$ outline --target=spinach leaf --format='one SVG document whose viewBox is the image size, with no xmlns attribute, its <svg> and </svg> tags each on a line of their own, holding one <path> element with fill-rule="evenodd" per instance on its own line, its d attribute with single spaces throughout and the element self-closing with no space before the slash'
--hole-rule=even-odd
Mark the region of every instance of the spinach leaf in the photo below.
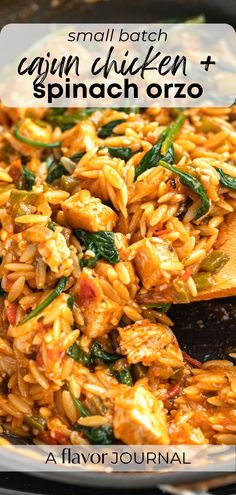
<svg viewBox="0 0 236 495">
<path fill-rule="evenodd" d="M 122 359 L 124 357 L 116 353 L 111 354 L 103 350 L 102 345 L 98 342 L 95 341 L 92 346 L 91 351 L 91 356 L 94 358 L 98 358 L 103 360 L 105 364 L 109 366 L 112 373 L 119 382 L 127 385 L 132 386 L 133 384 L 132 377 L 130 371 L 130 369 L 124 367 L 119 369 L 115 369 L 113 368 L 113 364 L 118 360 Z"/>
<path fill-rule="evenodd" d="M 117 370 L 112 370 L 112 372 L 115 377 L 120 383 L 125 384 L 129 386 L 132 386 L 133 384 L 132 375 L 131 377 L 130 369 L 128 368 L 123 368 L 125 369 Z"/>
<path fill-rule="evenodd" d="M 185 119 L 185 115 L 182 113 L 180 113 L 175 121 L 168 127 L 168 131 L 162 145 L 161 152 L 162 155 L 165 156 L 173 142 L 175 136 L 178 132 L 184 123 Z"/>
<path fill-rule="evenodd" d="M 220 177 L 220 183 L 226 187 L 227 188 L 234 190 L 236 190 L 236 178 L 232 177 L 229 175 L 223 172 L 223 170 L 219 168 L 216 169 Z"/>
<path fill-rule="evenodd" d="M 122 123 L 125 122 L 125 119 L 118 119 L 109 122 L 102 127 L 101 128 L 98 133 L 98 136 L 103 139 L 109 136 L 113 133 L 113 130 L 117 125 Z"/>
<path fill-rule="evenodd" d="M 112 157 L 116 157 L 125 160 L 123 161 L 128 161 L 133 155 L 134 154 L 131 148 L 127 147 L 107 147 L 109 153 Z"/>
<path fill-rule="evenodd" d="M 210 201 L 207 196 L 206 191 L 199 180 L 193 176 L 187 173 L 180 170 L 174 166 L 169 164 L 164 161 L 160 161 L 160 166 L 162 166 L 167 169 L 175 173 L 179 176 L 180 180 L 181 183 L 185 186 L 190 188 L 200 197 L 202 204 L 200 208 L 199 208 L 195 217 L 196 220 L 200 219 L 203 216 L 209 211 L 210 207 Z"/>
<path fill-rule="evenodd" d="M 23 169 L 22 177 L 26 185 L 26 190 L 32 190 L 32 188 L 35 183 L 35 181 L 36 177 L 34 173 L 29 170 L 26 166 L 27 165 L 22 165 L 22 171 Z"/>
<path fill-rule="evenodd" d="M 74 427 L 75 431 L 80 432 L 84 432 L 85 436 L 90 442 L 92 444 L 98 445 L 101 444 L 107 445 L 113 443 L 113 439 L 112 430 L 111 426 L 92 427 L 84 426 L 76 424 Z M 88 417 L 90 415 L 79 399 L 75 398 L 71 392 L 70 393 L 73 401 L 75 405 L 79 412 L 80 416 L 84 417 Z"/>
<path fill-rule="evenodd" d="M 47 117 L 47 121 L 54 126 L 59 126 L 63 131 L 71 128 L 77 124 L 80 121 L 85 119 L 93 113 L 96 109 L 92 108 L 84 109 L 79 110 L 73 113 L 65 113 L 65 109 L 61 108 L 56 108 L 51 111 Z"/>
<path fill-rule="evenodd" d="M 122 358 L 122 356 L 115 353 L 113 354 L 107 352 L 103 350 L 102 345 L 98 342 L 95 341 L 92 346 L 91 351 L 91 356 L 94 358 L 98 358 L 103 360 L 104 362 L 108 363 L 112 363 Z"/>
<path fill-rule="evenodd" d="M 173 163 L 174 161 L 174 152 L 173 145 L 171 145 L 168 151 L 164 157 L 161 153 L 161 151 L 162 145 L 167 134 L 167 130 L 164 130 L 160 136 L 158 142 L 144 155 L 139 164 L 136 168 L 135 173 L 135 180 L 142 174 L 146 171 L 152 168 L 157 166 L 160 160 L 162 159 L 169 163 Z"/>
<path fill-rule="evenodd" d="M 89 440 L 91 444 L 96 445 L 109 445 L 113 443 L 114 441 L 111 426 L 102 426 L 97 428 L 78 425 L 76 425 L 74 429 L 78 432 L 84 432 L 85 436 Z"/>
<path fill-rule="evenodd" d="M 47 226 L 51 231 L 55 231 L 56 229 L 56 224 L 54 222 L 50 221 L 49 221 L 47 225 Z"/>
<path fill-rule="evenodd" d="M 118 263 L 120 259 L 119 254 L 115 246 L 115 238 L 113 232 L 100 231 L 95 233 L 90 233 L 83 230 L 77 230 L 77 228 L 74 232 L 78 240 L 85 246 L 86 250 L 90 250 L 94 252 L 95 256 L 90 258 L 87 260 L 82 259 L 82 266 L 87 266 L 91 268 L 95 266 L 97 262 L 101 257 L 112 264 Z"/>
<path fill-rule="evenodd" d="M 28 145 L 43 148 L 55 148 L 60 146 L 61 142 L 57 141 L 58 142 L 47 143 L 34 140 L 21 134 L 19 129 L 20 127 L 21 121 L 19 121 L 15 126 L 14 131 L 13 129 L 13 134 L 16 139 Z"/>
<path fill-rule="evenodd" d="M 48 174 L 46 180 L 47 183 L 51 183 L 58 179 L 63 175 L 67 175 L 68 173 L 64 166 L 59 162 L 58 163 L 54 162 L 49 166 L 48 170 Z"/>
<path fill-rule="evenodd" d="M 89 355 L 90 354 L 86 353 L 76 342 L 70 346 L 66 354 L 79 363 L 81 363 L 87 367 L 89 367 L 91 363 L 91 360 Z"/>
<path fill-rule="evenodd" d="M 135 180 L 140 175 L 146 171 L 158 165 L 160 160 L 163 160 L 168 163 L 173 164 L 174 162 L 174 155 L 173 140 L 175 136 L 183 124 L 185 119 L 183 112 L 177 118 L 175 122 L 166 128 L 161 134 L 157 142 L 144 156 L 136 169 L 135 174 Z"/>
<path fill-rule="evenodd" d="M 57 296 L 63 292 L 65 288 L 67 281 L 67 279 L 64 275 L 59 281 L 57 285 L 53 291 L 49 294 L 49 296 L 44 299 L 37 307 L 24 317 L 18 324 L 19 325 L 20 325 L 28 321 L 36 316 L 41 312 L 48 306 L 50 305 L 53 300 L 57 298 Z"/>
<path fill-rule="evenodd" d="M 78 152 L 74 154 L 75 155 L 70 156 L 70 159 L 74 161 L 78 161 L 84 156 L 85 152 Z"/>
<path fill-rule="evenodd" d="M 69 298 L 67 300 L 67 305 L 71 311 L 73 310 L 74 300 L 75 300 L 75 296 L 69 296 Z"/>
</svg>

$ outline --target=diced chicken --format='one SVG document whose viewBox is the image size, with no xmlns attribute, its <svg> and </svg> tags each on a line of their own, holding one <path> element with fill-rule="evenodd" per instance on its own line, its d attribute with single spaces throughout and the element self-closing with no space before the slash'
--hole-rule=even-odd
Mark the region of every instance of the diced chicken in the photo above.
<svg viewBox="0 0 236 495">
<path fill-rule="evenodd" d="M 68 156 L 72 156 L 79 151 L 79 152 L 88 151 L 94 148 L 96 144 L 97 138 L 96 130 L 94 125 L 91 121 L 87 120 L 86 121 L 82 121 L 75 126 L 71 129 L 67 131 L 63 134 L 62 148 L 64 155 Z"/>
<path fill-rule="evenodd" d="M 134 445 L 138 444 L 145 445 L 169 444 L 166 414 L 163 405 L 162 401 L 156 399 L 154 395 L 147 389 L 140 385 L 128 390 L 121 396 L 117 396 L 115 403 L 115 410 L 113 424 L 115 437 L 127 444 Z"/>
<path fill-rule="evenodd" d="M 103 204 L 100 199 L 93 197 L 88 190 L 81 190 L 62 203 L 62 207 L 66 220 L 71 227 L 84 229 L 91 232 L 104 231 L 112 231 L 117 222 L 118 218 L 115 212 L 109 207 Z"/>
<path fill-rule="evenodd" d="M 31 117 L 35 119 L 42 119 L 47 111 L 47 108 L 15 108 L 5 107 L 2 103 L 0 106 L 0 120 L 1 124 L 10 124 L 10 121 L 17 122 L 23 119 L 27 116 Z"/>
<path fill-rule="evenodd" d="M 183 403 L 183 409 L 177 410 L 173 415 L 173 419 L 170 419 L 169 426 L 169 432 L 171 443 L 175 445 L 180 444 L 197 445 L 201 445 L 209 442 L 203 433 L 204 429 L 209 431 L 211 427 L 208 423 L 209 416 L 206 412 L 204 413 L 201 406 L 198 407 L 195 403 L 196 410 L 196 414 L 192 411 L 190 405 L 186 412 L 186 407 Z M 199 421 L 196 421 L 197 417 L 199 417 Z M 200 429 L 202 425 L 203 429 Z"/>
<path fill-rule="evenodd" d="M 152 323 L 147 320 L 141 320 L 123 328 L 118 328 L 119 334 L 119 343 L 121 351 L 127 358 L 129 362 L 133 364 L 140 362 L 144 365 L 149 366 L 153 364 L 166 365 L 176 368 L 184 366 L 182 354 L 175 337 L 173 333 L 167 326 L 160 324 Z"/>
<path fill-rule="evenodd" d="M 38 250 L 44 261 L 48 265 L 52 271 L 56 273 L 60 273 L 60 272 L 64 274 L 68 269 L 72 268 L 72 260 L 70 256 L 70 251 L 66 243 L 65 237 L 59 232 L 53 232 L 50 237 L 49 237 L 44 241 L 39 244 Z"/>
<path fill-rule="evenodd" d="M 162 239 L 153 238 L 151 239 L 144 239 L 140 247 L 139 248 L 134 260 L 136 269 L 144 287 L 147 289 L 166 282 L 166 273 L 170 276 L 172 274 L 176 274 L 183 269 L 183 266 L 172 247 Z"/>
<path fill-rule="evenodd" d="M 81 309 L 85 325 L 83 330 L 89 338 L 95 338 L 103 335 L 117 326 L 122 315 L 122 309 L 119 304 L 105 296 L 99 283 L 99 280 L 88 270 L 82 272 L 78 284 L 77 301 Z"/>
</svg>

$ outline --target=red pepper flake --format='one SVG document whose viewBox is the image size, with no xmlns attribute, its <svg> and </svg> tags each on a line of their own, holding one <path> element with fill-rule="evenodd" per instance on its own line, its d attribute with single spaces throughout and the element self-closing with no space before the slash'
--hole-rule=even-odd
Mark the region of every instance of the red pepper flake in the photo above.
<svg viewBox="0 0 236 495">
<path fill-rule="evenodd" d="M 188 280 L 192 273 L 190 268 L 187 268 L 184 273 L 182 277 L 181 278 L 182 281 L 186 282 Z"/>
<path fill-rule="evenodd" d="M 185 361 L 192 365 L 192 366 L 197 368 L 201 368 L 202 364 L 201 362 L 196 359 L 195 359 L 190 356 L 185 352 L 182 352 L 183 357 Z"/>
<path fill-rule="evenodd" d="M 36 361 L 37 366 L 40 368 L 43 366 L 43 360 L 42 353 L 40 350 L 37 354 Z"/>
<path fill-rule="evenodd" d="M 50 431 L 46 431 L 42 433 L 39 437 L 45 444 L 50 445 L 57 445 L 58 443 L 56 439 L 52 438 L 51 433 Z"/>
<path fill-rule="evenodd" d="M 8 320 L 11 325 L 15 325 L 16 323 L 17 305 L 18 304 L 12 303 L 8 303 L 6 310 Z"/>
<path fill-rule="evenodd" d="M 178 394 L 179 396 L 180 390 L 180 384 L 178 383 L 175 385 L 169 390 L 168 395 L 168 399 L 176 397 Z"/>
<path fill-rule="evenodd" d="M 156 235 L 154 236 L 161 236 L 165 234 L 167 234 L 171 231 L 169 229 L 165 229 L 161 230 L 158 231 L 158 228 L 156 228 L 153 233 Z"/>
<path fill-rule="evenodd" d="M 89 306 L 90 303 L 95 301 L 98 297 L 98 290 L 96 284 L 89 277 L 85 276 L 82 275 L 80 281 L 80 288 L 78 296 L 79 300 L 80 303 L 85 307 Z"/>
<path fill-rule="evenodd" d="M 68 438 L 69 437 L 66 437 L 63 433 L 58 431 L 54 431 L 53 433 L 52 431 L 53 436 L 57 442 L 58 444 L 65 445 L 70 444 L 70 442 Z"/>
<path fill-rule="evenodd" d="M 156 136 L 152 135 L 150 135 L 146 137 L 146 140 L 153 145 L 155 144 L 157 140 Z"/>
</svg>

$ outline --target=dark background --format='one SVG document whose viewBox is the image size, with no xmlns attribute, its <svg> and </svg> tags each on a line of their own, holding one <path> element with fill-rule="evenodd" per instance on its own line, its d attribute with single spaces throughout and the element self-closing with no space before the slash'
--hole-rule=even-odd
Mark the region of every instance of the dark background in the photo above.
<svg viewBox="0 0 236 495">
<path fill-rule="evenodd" d="M 236 0 L 111 0 L 87 4 L 80 0 L 33 0 L 25 2 L 14 0 L 0 0 L 0 28 L 8 23 L 31 22 L 158 22 L 159 20 L 176 17 L 189 17 L 205 13 L 208 22 L 225 22 L 236 26 Z M 200 360 L 227 358 L 228 352 L 236 347 L 236 297 L 208 302 L 196 303 L 189 305 L 176 306 L 171 309 L 170 314 L 175 323 L 174 330 L 182 348 L 192 356 Z M 28 475 L 14 473 L 0 474 L 0 494 L 9 495 L 16 490 L 23 493 L 34 493 L 52 495 L 74 495 L 79 492 L 85 495 L 97 495 L 108 494 L 111 490 L 77 487 L 41 480 Z M 236 494 L 236 485 L 232 485 L 210 492 L 219 495 Z M 160 495 L 161 492 L 156 489 L 138 491 L 144 495 Z M 124 490 L 123 495 L 132 495 L 134 490 Z"/>
<path fill-rule="evenodd" d="M 157 22 L 163 18 L 193 16 L 203 13 L 207 14 L 207 20 L 210 22 L 226 22 L 236 25 L 236 4 L 235 0 L 110 0 L 93 3 L 87 3 L 82 0 L 32 0 L 28 1 L 8 0 L 1 0 L 0 5 L 0 17 L 2 25 L 11 22 L 143 22 Z"/>
</svg>

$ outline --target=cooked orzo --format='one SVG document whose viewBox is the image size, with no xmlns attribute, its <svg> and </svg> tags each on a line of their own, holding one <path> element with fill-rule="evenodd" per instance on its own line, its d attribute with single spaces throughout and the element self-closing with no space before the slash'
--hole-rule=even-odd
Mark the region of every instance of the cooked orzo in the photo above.
<svg viewBox="0 0 236 495">
<path fill-rule="evenodd" d="M 174 109 L 88 109 L 7 109 L 2 106 L 0 110 L 0 250 L 1 254 L 0 411 L 2 432 L 33 439 L 35 443 L 60 444 L 107 444 L 119 441 L 129 444 L 175 444 L 236 443 L 236 369 L 230 361 L 208 361 L 201 363 L 181 351 L 172 329 L 173 323 L 167 313 L 171 303 L 187 303 L 195 299 L 211 297 L 229 260 L 229 254 L 225 250 L 227 217 L 236 210 L 236 108 L 191 109 L 181 112 Z M 235 293 L 236 281 L 227 279 L 227 293 Z"/>
</svg>

